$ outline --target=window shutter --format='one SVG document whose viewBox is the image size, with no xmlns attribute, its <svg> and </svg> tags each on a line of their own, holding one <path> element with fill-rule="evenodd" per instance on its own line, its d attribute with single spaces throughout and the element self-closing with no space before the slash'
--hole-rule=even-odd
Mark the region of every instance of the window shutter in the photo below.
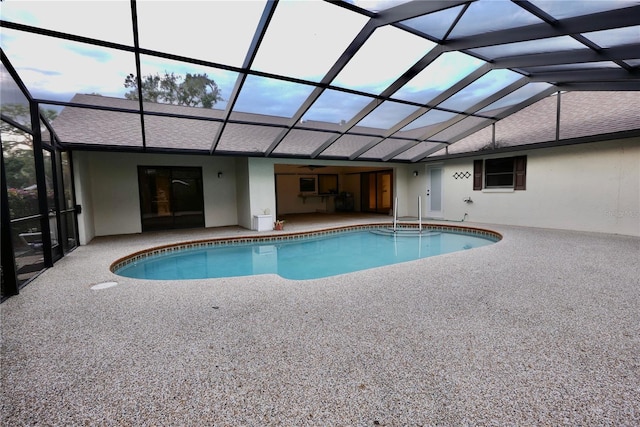
<svg viewBox="0 0 640 427">
<path fill-rule="evenodd" d="M 515 177 L 514 190 L 526 190 L 526 160 L 527 160 L 526 156 L 518 156 L 514 158 L 514 166 L 515 164 L 514 171 Z"/>
<path fill-rule="evenodd" d="M 473 190 L 482 190 L 483 178 L 483 160 L 474 160 L 473 184 Z"/>
</svg>

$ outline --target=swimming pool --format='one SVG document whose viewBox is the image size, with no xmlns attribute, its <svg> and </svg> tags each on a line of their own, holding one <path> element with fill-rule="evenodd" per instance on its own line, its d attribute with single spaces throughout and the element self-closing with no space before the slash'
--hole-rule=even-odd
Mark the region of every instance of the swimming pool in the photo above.
<svg viewBox="0 0 640 427">
<path fill-rule="evenodd" d="M 158 280 L 177 280 L 230 277 L 264 274 L 277 274 L 287 279 L 304 280 L 325 277 L 415 260 L 447 253 L 475 248 L 491 244 L 499 240 L 502 236 L 491 231 L 458 227 L 430 227 L 419 233 L 415 230 L 403 230 L 393 233 L 379 227 L 362 226 L 301 235 L 274 236 L 252 239 L 219 240 L 188 243 L 152 249 L 117 261 L 112 265 L 112 272 L 125 277 Z"/>
</svg>

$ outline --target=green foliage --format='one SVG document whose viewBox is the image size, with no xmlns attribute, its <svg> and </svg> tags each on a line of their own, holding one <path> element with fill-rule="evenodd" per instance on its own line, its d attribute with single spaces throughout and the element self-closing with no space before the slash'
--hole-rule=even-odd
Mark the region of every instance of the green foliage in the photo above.
<svg viewBox="0 0 640 427">
<path fill-rule="evenodd" d="M 4 166 L 8 186 L 21 189 L 31 185 L 35 182 L 35 167 L 33 155 L 33 149 L 32 136 L 23 130 L 4 121 L 0 122 Z M 16 122 L 30 128 L 30 120 L 29 106 L 22 104 L 4 104 L 1 111 L 3 116 L 7 117 Z"/>
<path fill-rule="evenodd" d="M 174 73 L 165 72 L 164 76 L 160 76 L 159 74 L 142 76 L 141 80 L 142 88 L 141 86 L 142 97 L 144 101 L 196 107 L 213 108 L 216 103 L 223 100 L 220 89 L 214 80 L 209 78 L 206 73 L 200 74 L 195 74 L 187 73 L 185 77 L 179 76 Z M 124 87 L 132 89 L 124 95 L 126 99 L 138 100 L 138 82 L 137 78 L 134 74 L 130 74 L 125 78 Z"/>
<path fill-rule="evenodd" d="M 33 138 L 31 134 L 5 121 L 0 121 L 0 126 L 3 155 L 3 166 L 7 181 L 9 205 L 12 218 L 16 218 L 33 215 L 39 213 L 37 190 L 32 188 L 36 182 L 35 163 L 33 149 Z M 7 118 L 30 129 L 31 120 L 29 104 L 3 104 L 1 108 L 2 116 Z M 45 120 L 52 121 L 56 118 L 58 113 L 54 110 L 46 109 L 41 109 L 40 113 Z"/>
<path fill-rule="evenodd" d="M 27 190 L 12 188 L 11 187 L 7 189 L 8 193 L 8 201 L 10 216 L 12 219 L 25 217 L 38 214 L 39 213 L 38 194 L 37 189 Z"/>
<path fill-rule="evenodd" d="M 23 189 L 36 183 L 35 172 L 35 163 L 32 150 L 28 149 L 14 149 L 7 152 L 6 149 L 3 156 L 4 158 L 4 166 L 8 187 Z M 3 140 L 3 145 L 5 144 Z"/>
<path fill-rule="evenodd" d="M 0 111 L 3 116 L 9 118 L 15 122 L 20 124 L 28 128 L 31 128 L 31 121 L 30 108 L 28 104 L 2 104 L 0 107 Z M 50 109 L 40 109 L 40 115 L 44 117 L 45 120 L 52 122 L 58 115 L 57 111 Z M 1 122 L 2 130 L 3 135 L 7 131 L 12 131 L 9 128 L 17 129 L 5 122 Z M 19 133 L 23 131 L 18 129 Z"/>
</svg>

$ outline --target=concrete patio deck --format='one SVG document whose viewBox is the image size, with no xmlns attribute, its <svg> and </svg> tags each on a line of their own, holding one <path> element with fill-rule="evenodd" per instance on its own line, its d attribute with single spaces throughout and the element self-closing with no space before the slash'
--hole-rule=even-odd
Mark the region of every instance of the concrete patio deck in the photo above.
<svg viewBox="0 0 640 427">
<path fill-rule="evenodd" d="M 213 237 L 257 234 L 235 227 L 95 238 L 88 246 L 79 247 L 0 306 L 2 333 L 0 406 L 2 425 L 224 426 L 585 425 L 640 425 L 640 239 L 634 237 L 496 225 L 459 223 L 499 231 L 505 238 L 494 245 L 406 263 L 317 280 L 291 281 L 274 275 L 185 281 L 149 281 L 115 276 L 108 269 L 113 260 L 140 249 L 167 243 Z M 390 221 L 385 215 L 290 217 L 285 233 L 356 223 Z M 118 286 L 94 291 L 92 285 L 115 280 Z"/>
</svg>

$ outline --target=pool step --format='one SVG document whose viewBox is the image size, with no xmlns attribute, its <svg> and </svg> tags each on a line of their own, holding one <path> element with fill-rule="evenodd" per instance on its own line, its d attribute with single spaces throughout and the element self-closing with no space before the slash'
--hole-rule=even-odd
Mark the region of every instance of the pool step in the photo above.
<svg viewBox="0 0 640 427">
<path fill-rule="evenodd" d="M 402 228 L 394 230 L 393 228 L 380 228 L 382 229 L 371 230 L 370 232 L 374 234 L 381 235 L 394 236 L 432 236 L 441 234 L 441 232 L 432 231 L 424 229 L 423 230 L 415 229 L 406 229 Z"/>
</svg>

